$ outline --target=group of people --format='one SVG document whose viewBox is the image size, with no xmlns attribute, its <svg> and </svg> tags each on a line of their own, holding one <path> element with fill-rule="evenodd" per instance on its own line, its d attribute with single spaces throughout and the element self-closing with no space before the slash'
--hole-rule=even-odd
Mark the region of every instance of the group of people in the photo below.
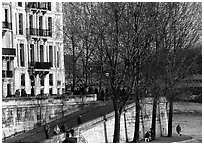
<svg viewBox="0 0 204 145">
<path fill-rule="evenodd" d="M 65 122 L 61 127 L 61 129 L 60 129 L 59 125 L 56 125 L 53 130 L 53 134 L 56 135 L 58 135 L 60 132 L 61 131 L 61 132 L 66 134 L 66 136 L 69 136 L 70 133 L 73 138 L 74 136 L 74 129 L 72 128 L 68 130 L 68 128 Z M 46 123 L 44 128 L 45 136 L 46 134 L 46 139 L 50 139 L 49 138 L 50 127 L 48 123 Z"/>
<path fill-rule="evenodd" d="M 57 135 L 61 132 L 60 131 L 63 133 L 65 133 L 67 139 L 68 137 L 69 139 L 70 133 L 73 138 L 74 136 L 74 130 L 73 128 L 69 129 L 68 128 L 66 124 L 67 123 L 63 123 L 62 127 L 61 125 L 61 130 L 59 126 L 60 125 L 56 125 L 53 130 L 53 134 L 56 135 Z M 49 138 L 50 127 L 48 123 L 46 123 L 44 127 L 44 131 L 45 133 L 46 139 L 50 139 Z M 80 114 L 77 119 L 77 121 L 78 125 L 82 124 L 82 119 L 81 114 Z"/>
</svg>

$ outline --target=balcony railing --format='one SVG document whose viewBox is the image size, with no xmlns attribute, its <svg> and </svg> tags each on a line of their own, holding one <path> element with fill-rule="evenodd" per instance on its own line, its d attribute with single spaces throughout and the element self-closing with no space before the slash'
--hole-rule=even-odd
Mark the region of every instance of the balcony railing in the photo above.
<svg viewBox="0 0 204 145">
<path fill-rule="evenodd" d="M 29 67 L 34 67 L 34 69 L 50 69 L 51 65 L 51 62 L 29 62 Z"/>
<path fill-rule="evenodd" d="M 27 7 L 27 8 L 38 9 L 47 10 L 51 11 L 51 3 L 49 2 L 28 2 Z"/>
<path fill-rule="evenodd" d="M 7 70 L 2 70 L 2 78 L 12 78 L 13 76 L 13 71 Z"/>
<path fill-rule="evenodd" d="M 11 55 L 15 56 L 16 54 L 16 50 L 11 48 L 2 48 L 2 55 Z"/>
<path fill-rule="evenodd" d="M 12 23 L 6 22 L 2 22 L 2 28 L 12 29 Z"/>
<path fill-rule="evenodd" d="M 52 31 L 47 29 L 42 29 L 32 28 L 28 29 L 27 27 L 27 33 L 34 36 L 39 36 L 48 37 L 52 37 Z"/>
</svg>

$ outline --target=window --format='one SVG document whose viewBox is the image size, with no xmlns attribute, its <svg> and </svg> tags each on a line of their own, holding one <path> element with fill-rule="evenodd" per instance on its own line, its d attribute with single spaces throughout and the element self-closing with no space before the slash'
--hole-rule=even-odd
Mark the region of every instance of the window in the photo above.
<svg viewBox="0 0 204 145">
<path fill-rule="evenodd" d="M 8 9 L 5 9 L 5 22 L 8 22 Z"/>
<path fill-rule="evenodd" d="M 49 74 L 49 85 L 52 86 L 53 86 L 53 74 Z"/>
<path fill-rule="evenodd" d="M 41 89 L 40 92 L 41 95 L 43 95 L 44 91 L 44 89 Z"/>
<path fill-rule="evenodd" d="M 60 88 L 57 88 L 57 95 L 61 94 L 60 93 Z"/>
<path fill-rule="evenodd" d="M 48 36 L 52 37 L 52 17 L 48 17 Z"/>
<path fill-rule="evenodd" d="M 10 61 L 7 61 L 7 71 L 11 70 L 10 69 Z"/>
<path fill-rule="evenodd" d="M 21 74 L 21 86 L 25 86 L 25 74 Z"/>
<path fill-rule="evenodd" d="M 41 78 L 40 82 L 41 86 L 44 86 L 44 78 Z"/>
<path fill-rule="evenodd" d="M 60 55 L 59 51 L 57 51 L 57 68 L 59 68 L 59 65 Z"/>
<path fill-rule="evenodd" d="M 49 89 L 49 94 L 52 95 L 52 88 Z"/>
<path fill-rule="evenodd" d="M 40 62 L 43 62 L 44 61 L 43 56 L 44 52 L 43 54 L 43 45 L 40 45 Z"/>
<path fill-rule="evenodd" d="M 33 32 L 33 28 L 32 30 L 33 26 L 33 15 L 30 15 L 29 18 L 29 24 L 30 34 L 33 35 L 34 33 Z"/>
<path fill-rule="evenodd" d="M 22 35 L 23 35 L 23 14 L 19 14 L 19 34 Z"/>
<path fill-rule="evenodd" d="M 51 10 L 51 2 L 48 2 L 48 10 L 52 11 Z"/>
<path fill-rule="evenodd" d="M 18 2 L 18 6 L 21 7 L 22 7 L 22 2 Z"/>
<path fill-rule="evenodd" d="M 24 66 L 25 65 L 24 62 L 24 44 L 20 44 L 20 66 Z"/>
<path fill-rule="evenodd" d="M 11 84 L 7 84 L 7 96 L 10 96 L 11 94 Z"/>
<path fill-rule="evenodd" d="M 42 21 L 42 16 L 40 16 L 39 19 L 39 32 L 40 34 L 38 35 L 43 36 L 43 31 L 42 28 L 43 30 L 42 24 L 43 26 Z"/>
<path fill-rule="evenodd" d="M 30 61 L 33 62 L 34 62 L 34 44 L 30 44 Z"/>
<path fill-rule="evenodd" d="M 53 65 L 53 50 L 52 46 L 49 46 L 49 61 L 51 64 L 52 67 Z"/>
</svg>

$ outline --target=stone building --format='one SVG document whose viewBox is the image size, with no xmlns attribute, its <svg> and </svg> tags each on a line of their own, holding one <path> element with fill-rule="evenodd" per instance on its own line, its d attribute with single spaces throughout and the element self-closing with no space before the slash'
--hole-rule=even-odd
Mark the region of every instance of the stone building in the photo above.
<svg viewBox="0 0 204 145">
<path fill-rule="evenodd" d="M 63 36 L 63 24 L 62 3 L 56 2 L 2 2 L 2 71 L 2 93 L 5 98 L 10 95 L 14 95 L 17 90 L 19 90 L 21 96 L 44 94 L 61 94 L 64 90 L 65 86 L 64 63 Z"/>
</svg>

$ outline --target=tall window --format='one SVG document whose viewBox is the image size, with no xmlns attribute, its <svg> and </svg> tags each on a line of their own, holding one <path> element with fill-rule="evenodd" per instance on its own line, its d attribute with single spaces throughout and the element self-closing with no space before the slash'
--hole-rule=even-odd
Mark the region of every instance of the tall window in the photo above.
<svg viewBox="0 0 204 145">
<path fill-rule="evenodd" d="M 53 86 L 53 74 L 49 74 L 49 85 L 52 86 Z"/>
<path fill-rule="evenodd" d="M 23 14 L 19 14 L 19 34 L 22 35 L 23 35 Z"/>
<path fill-rule="evenodd" d="M 51 2 L 48 2 L 48 10 L 51 10 Z"/>
<path fill-rule="evenodd" d="M 29 26 L 30 34 L 33 35 L 33 29 L 32 31 L 33 25 L 33 15 L 30 15 L 29 18 Z"/>
<path fill-rule="evenodd" d="M 49 94 L 52 95 L 52 88 L 49 89 Z"/>
<path fill-rule="evenodd" d="M 48 35 L 51 36 L 52 36 L 52 17 L 48 17 Z"/>
<path fill-rule="evenodd" d="M 5 22 L 8 22 L 8 9 L 5 9 Z"/>
<path fill-rule="evenodd" d="M 11 84 L 7 84 L 7 96 L 10 96 L 11 94 Z"/>
<path fill-rule="evenodd" d="M 24 66 L 24 44 L 20 44 L 20 65 L 23 66 Z"/>
<path fill-rule="evenodd" d="M 49 46 L 49 61 L 51 64 L 52 67 L 53 65 L 53 50 L 52 46 Z"/>
<path fill-rule="evenodd" d="M 10 69 L 10 61 L 7 61 L 7 71 L 11 70 Z"/>
<path fill-rule="evenodd" d="M 57 67 L 59 68 L 59 66 L 60 54 L 58 50 L 57 53 L 57 61 L 56 59 L 57 63 Z"/>
<path fill-rule="evenodd" d="M 44 55 L 43 50 L 43 45 L 40 45 L 40 62 L 44 62 L 43 55 Z"/>
<path fill-rule="evenodd" d="M 43 34 L 42 27 L 43 29 L 42 24 L 43 26 L 42 21 L 42 16 L 40 16 L 39 19 L 39 30 L 40 36 L 43 36 Z"/>
<path fill-rule="evenodd" d="M 44 80 L 43 76 L 40 80 L 41 87 L 42 86 L 44 86 Z"/>
<path fill-rule="evenodd" d="M 25 86 L 25 74 L 21 74 L 21 86 Z"/>
<path fill-rule="evenodd" d="M 30 61 L 33 62 L 34 62 L 34 44 L 30 44 Z"/>
</svg>

